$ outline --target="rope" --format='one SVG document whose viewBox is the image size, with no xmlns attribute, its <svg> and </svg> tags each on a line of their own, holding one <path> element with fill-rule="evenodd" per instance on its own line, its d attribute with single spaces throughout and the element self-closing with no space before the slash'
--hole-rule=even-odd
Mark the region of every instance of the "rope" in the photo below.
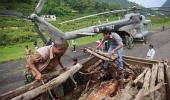
<svg viewBox="0 0 170 100">
<path fill-rule="evenodd" d="M 45 87 L 49 94 L 52 99 L 52 100 L 56 100 L 52 94 L 49 88 L 47 87 Z M 42 79 L 41 81 L 44 86 L 45 84 L 43 80 Z"/>
</svg>

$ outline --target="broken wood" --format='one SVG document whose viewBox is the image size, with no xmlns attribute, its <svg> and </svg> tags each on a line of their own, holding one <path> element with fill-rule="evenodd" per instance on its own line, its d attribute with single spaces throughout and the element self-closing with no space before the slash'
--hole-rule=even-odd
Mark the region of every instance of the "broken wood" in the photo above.
<svg viewBox="0 0 170 100">
<path fill-rule="evenodd" d="M 124 89 L 120 89 L 117 93 L 118 94 L 111 99 L 112 100 L 132 100 L 133 97 L 138 93 L 138 89 L 137 88 L 133 86 L 133 80 L 130 80 L 126 85 Z"/>
<path fill-rule="evenodd" d="M 93 70 L 94 69 L 103 62 L 102 60 L 98 60 L 96 63 L 88 68 L 87 67 L 87 72 L 89 72 Z"/>
<path fill-rule="evenodd" d="M 116 80 L 112 80 L 112 81 L 107 82 L 103 84 L 99 87 L 97 87 L 98 89 L 93 91 L 87 96 L 81 96 L 84 98 L 79 98 L 79 100 L 101 100 L 101 99 L 106 97 L 115 92 L 116 92 L 116 91 L 118 87 L 118 82 Z"/>
<path fill-rule="evenodd" d="M 156 80 L 158 69 L 158 65 L 157 64 L 153 64 L 152 69 L 151 79 L 150 84 L 150 89 L 154 88 L 156 84 Z M 152 93 L 151 96 L 152 99 L 154 99 L 154 97 L 155 93 Z"/>
<path fill-rule="evenodd" d="M 65 72 L 61 74 L 57 77 L 53 79 L 47 83 L 43 85 L 41 85 L 41 86 L 34 89 L 18 96 L 14 98 L 10 99 L 13 100 L 24 100 L 22 99 L 26 100 L 30 100 L 39 95 L 45 92 L 47 88 L 50 89 L 51 89 L 58 86 L 64 82 L 71 76 L 72 76 L 82 68 L 82 65 L 78 63 L 76 65 L 72 67 L 68 70 Z"/>
<path fill-rule="evenodd" d="M 92 54 L 97 57 L 103 60 L 108 60 L 109 62 L 110 59 L 102 56 L 99 54 L 95 52 L 93 52 L 93 51 L 86 48 L 83 50 L 85 50 L 91 54 Z"/>
<path fill-rule="evenodd" d="M 145 75 L 143 86 L 144 89 L 149 89 L 150 80 L 151 74 L 151 69 L 149 67 Z"/>
<path fill-rule="evenodd" d="M 144 78 L 145 73 L 147 72 L 148 68 L 147 68 L 134 80 L 134 84 L 136 84 L 143 76 Z"/>
<path fill-rule="evenodd" d="M 159 67 L 158 71 L 159 69 L 158 73 L 157 82 L 160 83 L 162 82 L 165 83 L 165 78 L 164 74 L 165 70 L 164 72 L 164 67 L 163 63 L 159 63 L 158 66 L 159 66 L 158 69 Z M 163 87 L 158 90 L 160 92 L 161 96 L 161 100 L 165 100 L 166 98 L 166 90 L 164 85 Z"/>
<path fill-rule="evenodd" d="M 150 88 L 151 90 L 154 86 L 155 88 L 157 75 L 158 69 L 158 65 L 156 64 L 155 63 L 152 67 L 152 71 L 150 84 Z"/>
<path fill-rule="evenodd" d="M 13 90 L 0 95 L 0 99 L 7 100 L 8 100 L 17 96 L 28 91 L 29 91 L 42 85 L 42 83 L 38 81 L 36 81 L 36 80 L 32 82 L 23 86 Z M 49 81 L 52 77 L 55 77 L 61 74 L 62 72 L 63 74 L 63 70 L 59 70 L 61 71 L 50 72 L 52 73 L 44 74 L 43 73 L 42 78 L 45 83 Z"/>
<path fill-rule="evenodd" d="M 108 53 L 101 52 L 92 48 L 88 47 L 89 48 L 84 48 L 84 50 L 94 55 L 97 55 L 95 54 L 99 55 L 101 56 L 97 56 L 97 57 L 101 58 L 99 57 L 103 57 L 100 59 L 105 58 L 111 61 L 113 61 L 118 58 L 117 54 L 112 55 Z M 103 60 L 104 60 L 105 59 L 103 59 Z"/>
<path fill-rule="evenodd" d="M 162 82 L 160 83 L 153 88 L 148 90 L 143 88 L 141 89 L 140 90 L 137 95 L 136 94 L 135 100 L 145 100 L 145 97 L 149 95 L 159 89 L 166 84 Z"/>
</svg>

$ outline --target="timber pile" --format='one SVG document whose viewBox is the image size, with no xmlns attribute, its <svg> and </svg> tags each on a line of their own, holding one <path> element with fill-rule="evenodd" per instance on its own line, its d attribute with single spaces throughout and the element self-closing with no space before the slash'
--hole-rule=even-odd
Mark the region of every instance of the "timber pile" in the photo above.
<svg viewBox="0 0 170 100">
<path fill-rule="evenodd" d="M 156 61 L 147 60 L 133 57 L 123 56 L 123 60 L 125 68 L 124 75 L 119 72 L 117 65 L 117 61 L 118 55 L 110 55 L 106 53 L 100 52 L 92 48 L 84 48 L 84 52 L 89 53 L 91 57 L 82 62 L 70 67 L 64 72 L 60 71 L 48 74 L 43 76 L 44 82 L 45 84 L 35 81 L 31 83 L 14 90 L 1 95 L 0 94 L 0 99 L 5 100 L 10 100 L 8 99 L 17 100 L 30 100 L 36 98 L 41 95 L 48 90 L 49 90 L 62 84 L 68 88 L 64 92 L 66 100 L 103 100 L 166 100 L 166 92 L 164 71 L 164 64 L 160 62 Z M 106 73 L 103 69 L 102 66 L 105 60 L 109 60 L 109 68 Z M 72 81 L 68 80 L 71 79 Z M 113 78 L 114 75 L 114 80 Z"/>
<path fill-rule="evenodd" d="M 120 75 L 116 65 L 117 61 L 116 60 L 117 56 L 115 55 L 109 55 L 105 53 L 100 52 L 91 48 L 84 48 L 85 52 L 89 53 L 94 56 L 99 58 L 98 62 L 99 61 L 103 60 L 107 60 L 111 63 L 110 64 L 109 70 L 114 69 L 115 70 L 110 72 L 115 74 L 113 75 L 116 75 L 116 80 L 105 81 L 101 81 L 98 83 L 94 85 L 90 86 L 88 82 L 88 90 L 86 87 L 85 93 L 80 96 L 79 100 L 166 100 L 165 82 L 164 69 L 164 64 L 156 61 L 146 61 L 143 59 L 137 59 L 137 61 L 136 62 L 134 58 L 131 58 L 124 56 L 125 71 L 125 75 L 124 80 L 117 76 L 119 76 Z M 96 66 L 95 68 L 97 69 L 98 73 L 102 74 L 102 70 Z M 103 84 L 104 82 L 104 85 L 100 85 Z"/>
</svg>

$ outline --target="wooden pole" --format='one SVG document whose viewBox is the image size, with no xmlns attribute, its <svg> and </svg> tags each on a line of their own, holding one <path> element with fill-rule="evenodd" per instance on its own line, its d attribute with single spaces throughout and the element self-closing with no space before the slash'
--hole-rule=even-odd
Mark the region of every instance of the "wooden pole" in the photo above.
<svg viewBox="0 0 170 100">
<path fill-rule="evenodd" d="M 161 82 L 165 83 L 165 76 L 164 72 L 165 72 L 163 63 L 159 63 L 159 70 L 158 68 L 159 72 L 158 70 L 158 75 L 157 79 L 158 83 L 162 83 Z M 166 90 L 164 85 L 163 87 L 158 90 L 161 94 L 161 100 L 165 100 L 166 98 Z"/>
<path fill-rule="evenodd" d="M 134 84 L 136 84 L 143 76 L 144 78 L 145 73 L 147 72 L 148 68 L 147 68 L 134 80 Z"/>
<path fill-rule="evenodd" d="M 51 89 L 58 86 L 64 82 L 71 76 L 72 76 L 82 68 L 82 65 L 79 63 L 76 64 L 76 65 L 72 67 L 67 71 L 61 74 L 57 77 L 53 79 L 47 83 L 43 85 L 41 85 L 41 86 L 34 89 L 18 96 L 14 98 L 10 99 L 13 100 L 30 100 L 45 92 L 45 91 L 48 89 L 46 88 Z"/>
<path fill-rule="evenodd" d="M 144 81 L 143 88 L 148 89 L 149 89 L 149 86 L 151 74 L 151 69 L 149 68 L 146 73 L 145 76 Z"/>
<path fill-rule="evenodd" d="M 42 86 L 42 83 L 35 80 L 35 81 L 32 82 L 23 86 L 13 90 L 0 95 L 0 99 L 4 100 L 8 100 L 17 96 L 31 90 L 40 86 L 41 84 Z M 55 77 L 64 72 L 60 70 L 60 71 L 53 72 L 48 74 L 44 74 L 42 77 L 43 81 L 46 83 L 48 81 L 50 80 L 48 79 L 52 79 L 50 78 Z"/>
</svg>

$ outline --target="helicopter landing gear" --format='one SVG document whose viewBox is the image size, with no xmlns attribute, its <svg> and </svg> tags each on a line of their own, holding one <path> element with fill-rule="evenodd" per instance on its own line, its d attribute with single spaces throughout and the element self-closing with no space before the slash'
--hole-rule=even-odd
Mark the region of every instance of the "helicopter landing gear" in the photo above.
<svg viewBox="0 0 170 100">
<path fill-rule="evenodd" d="M 128 49 L 130 49 L 134 46 L 133 41 L 133 37 L 131 35 L 127 36 L 129 35 L 125 35 L 125 45 L 126 45 Z"/>
</svg>

